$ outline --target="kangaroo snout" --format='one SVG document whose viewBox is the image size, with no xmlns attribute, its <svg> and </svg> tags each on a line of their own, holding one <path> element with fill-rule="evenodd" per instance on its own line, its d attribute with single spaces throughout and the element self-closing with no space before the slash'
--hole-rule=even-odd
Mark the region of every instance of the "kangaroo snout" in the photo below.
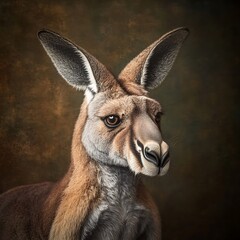
<svg viewBox="0 0 240 240">
<path fill-rule="evenodd" d="M 161 167 L 162 168 L 166 165 L 169 160 L 169 148 L 166 142 L 162 141 L 161 145 L 155 142 L 148 142 L 144 144 L 139 141 L 137 141 L 138 146 L 140 147 L 144 157 L 146 160 L 152 163 L 157 167 Z"/>
</svg>

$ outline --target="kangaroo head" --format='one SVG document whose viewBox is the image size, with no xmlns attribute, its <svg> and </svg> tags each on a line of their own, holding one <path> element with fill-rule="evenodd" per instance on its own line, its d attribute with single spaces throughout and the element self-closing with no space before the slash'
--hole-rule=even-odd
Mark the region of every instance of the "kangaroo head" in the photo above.
<svg viewBox="0 0 240 240">
<path fill-rule="evenodd" d="M 151 176 L 163 175 L 168 171 L 169 165 L 169 148 L 162 138 L 160 123 L 162 111 L 161 105 L 156 101 L 147 96 L 147 91 L 158 86 L 164 79 L 171 68 L 181 46 L 188 34 L 187 28 L 179 28 L 168 33 L 148 47 L 129 63 L 116 78 L 97 60 L 87 52 L 59 35 L 50 31 L 44 30 L 39 32 L 39 38 L 44 48 L 50 57 L 53 63 L 60 74 L 69 84 L 79 89 L 85 90 L 85 94 L 87 105 L 87 115 L 81 138 L 82 143 L 90 157 L 95 160 L 104 164 L 126 167 L 128 167 L 136 174 L 140 173 Z"/>
</svg>

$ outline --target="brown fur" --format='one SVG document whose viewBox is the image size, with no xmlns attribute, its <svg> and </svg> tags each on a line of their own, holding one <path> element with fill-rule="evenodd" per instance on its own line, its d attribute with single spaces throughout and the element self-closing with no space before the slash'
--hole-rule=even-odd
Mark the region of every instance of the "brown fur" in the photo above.
<svg viewBox="0 0 240 240">
<path fill-rule="evenodd" d="M 19 187 L 0 195 L 0 239 L 33 239 L 72 240 L 79 239 L 81 228 L 86 221 L 88 215 L 100 203 L 102 191 L 100 184 L 100 167 L 96 160 L 103 161 L 103 157 L 94 154 L 102 145 L 91 152 L 88 147 L 92 142 L 86 138 L 84 143 L 83 140 L 85 136 L 98 136 L 97 141 L 106 140 L 104 144 L 110 149 L 105 152 L 112 156 L 112 160 L 121 162 L 121 167 L 129 167 L 135 174 L 141 173 L 151 176 L 160 175 L 160 165 L 155 166 L 144 157 L 141 159 L 142 150 L 136 150 L 136 139 L 142 142 L 155 139 L 153 152 L 158 148 L 159 154 L 164 150 L 167 154 L 168 146 L 162 140 L 160 131 L 155 120 L 156 113 L 162 110 L 160 105 L 155 101 L 146 97 L 148 89 L 155 87 L 163 80 L 170 69 L 180 47 L 189 32 L 184 28 L 179 28 L 165 35 L 147 48 L 129 63 L 116 79 L 101 63 L 83 49 L 79 48 L 66 39 L 55 33 L 44 30 L 39 32 L 39 39 L 61 75 L 70 85 L 83 89 L 87 89 L 87 98 L 82 105 L 79 116 L 74 129 L 71 153 L 71 163 L 67 174 L 57 183 L 44 183 Z M 151 223 L 146 226 L 140 239 L 160 239 L 160 223 L 158 210 L 153 200 L 140 181 L 137 185 L 133 187 L 133 199 L 151 213 L 148 217 Z M 121 123 L 126 128 L 119 126 L 114 136 L 101 120 L 113 114 L 118 114 L 121 118 Z M 154 74 L 149 66 L 149 57 L 154 60 Z M 151 72 L 146 80 L 146 68 Z M 97 121 L 93 132 L 93 119 Z M 125 121 L 124 117 L 129 117 L 129 121 Z M 149 131 L 143 131 L 147 125 Z M 96 104 L 91 105 L 88 101 L 92 101 Z M 166 148 L 161 150 L 163 143 Z M 106 166 L 110 158 L 105 161 Z M 91 157 L 97 156 L 94 161 Z M 118 205 L 114 205 L 116 210 Z M 106 227 L 101 229 L 105 231 Z M 154 54 L 156 58 L 152 58 Z"/>
<path fill-rule="evenodd" d="M 97 199 L 99 192 L 99 188 L 97 180 L 97 168 L 88 156 L 85 150 L 80 141 L 84 125 L 86 120 L 87 114 L 86 110 L 87 108 L 85 103 L 83 103 L 79 117 L 76 123 L 74 132 L 73 136 L 72 151 L 72 158 L 73 170 L 71 178 L 66 188 L 64 189 L 60 205 L 59 205 L 50 233 L 50 239 L 68 239 L 68 240 L 76 238 L 76 233 L 80 226 L 93 204 Z"/>
</svg>

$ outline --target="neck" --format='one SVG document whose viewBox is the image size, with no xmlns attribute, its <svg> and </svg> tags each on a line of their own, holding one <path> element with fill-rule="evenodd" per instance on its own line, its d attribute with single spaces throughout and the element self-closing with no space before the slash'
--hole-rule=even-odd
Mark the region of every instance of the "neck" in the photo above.
<svg viewBox="0 0 240 240">
<path fill-rule="evenodd" d="M 103 198 L 107 201 L 112 204 L 115 204 L 121 202 L 125 199 L 131 200 L 132 199 L 136 196 L 136 189 L 139 181 L 139 177 L 134 175 L 134 173 L 130 171 L 127 167 L 113 166 L 103 164 L 99 164 L 99 183 L 101 186 L 102 191 L 101 194 Z"/>
</svg>

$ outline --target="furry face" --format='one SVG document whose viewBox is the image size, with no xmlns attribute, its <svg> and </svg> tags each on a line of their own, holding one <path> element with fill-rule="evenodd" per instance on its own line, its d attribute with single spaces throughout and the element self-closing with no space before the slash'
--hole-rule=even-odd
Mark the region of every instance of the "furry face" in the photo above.
<svg viewBox="0 0 240 240">
<path fill-rule="evenodd" d="M 162 111 L 161 106 L 155 100 L 142 96 L 121 96 L 117 99 L 107 98 L 105 93 L 100 93 L 95 95 L 95 96 L 88 106 L 88 115 L 83 134 L 82 141 L 89 155 L 95 160 L 104 164 L 128 167 L 137 174 L 140 173 L 151 176 L 163 175 L 167 172 L 169 165 L 169 159 L 167 155 L 168 151 L 168 146 L 162 139 L 160 128 L 160 119 Z M 162 158 L 166 155 L 165 159 Z"/>
</svg>

